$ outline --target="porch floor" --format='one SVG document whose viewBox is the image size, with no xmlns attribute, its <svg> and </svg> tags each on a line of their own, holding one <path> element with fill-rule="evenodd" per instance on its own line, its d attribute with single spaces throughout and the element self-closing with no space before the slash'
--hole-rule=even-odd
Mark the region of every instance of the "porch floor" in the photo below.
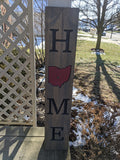
<svg viewBox="0 0 120 160">
<path fill-rule="evenodd" d="M 32 127 L 14 126 L 0 126 L 0 160 L 71 160 L 70 155 L 70 149 L 67 150 L 69 151 L 46 151 L 44 148 L 44 127 Z"/>
</svg>

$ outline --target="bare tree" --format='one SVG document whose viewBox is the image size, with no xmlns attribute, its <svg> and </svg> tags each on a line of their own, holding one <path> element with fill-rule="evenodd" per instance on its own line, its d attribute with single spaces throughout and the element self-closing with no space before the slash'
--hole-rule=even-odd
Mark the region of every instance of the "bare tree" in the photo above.
<svg viewBox="0 0 120 160">
<path fill-rule="evenodd" d="M 34 0 L 34 29 L 35 45 L 38 46 L 39 46 L 38 48 L 37 46 L 37 52 L 35 49 L 36 59 L 37 60 L 36 63 L 37 63 L 36 66 L 40 66 L 44 64 L 44 48 L 45 32 L 45 8 L 47 4 L 47 0 Z M 41 48 L 40 48 L 39 44 L 40 44 L 40 41 L 42 45 Z"/>
<path fill-rule="evenodd" d="M 75 3 L 78 7 L 79 5 L 80 13 L 80 21 L 90 24 L 91 26 L 96 28 L 97 30 L 97 38 L 96 49 L 100 49 L 101 39 L 102 34 L 105 28 L 109 25 L 114 22 L 115 18 L 118 13 L 118 11 L 117 9 L 120 5 L 120 0 L 74 0 Z M 88 20 L 85 20 L 86 19 Z"/>
<path fill-rule="evenodd" d="M 42 45 L 43 43 L 44 38 L 45 32 L 44 34 L 45 24 L 45 8 L 47 1 L 48 0 L 34 0 L 34 30 L 35 36 L 41 37 Z M 42 52 L 43 54 L 43 51 Z"/>
</svg>

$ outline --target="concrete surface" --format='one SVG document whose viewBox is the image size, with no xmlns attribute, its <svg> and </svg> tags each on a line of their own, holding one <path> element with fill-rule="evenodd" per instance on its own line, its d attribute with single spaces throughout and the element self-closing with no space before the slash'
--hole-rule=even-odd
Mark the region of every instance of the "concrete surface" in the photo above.
<svg viewBox="0 0 120 160">
<path fill-rule="evenodd" d="M 0 160 L 71 160 L 70 156 L 70 152 L 69 148 L 68 151 L 46 151 L 44 148 L 44 128 L 42 127 L 31 127 L 13 126 L 0 126 Z"/>
<path fill-rule="evenodd" d="M 120 33 L 113 33 L 112 38 L 110 38 L 111 33 L 107 33 L 106 36 L 102 36 L 102 42 L 111 43 L 115 44 L 120 45 Z M 84 33 L 86 34 L 78 34 L 78 35 L 77 39 L 80 40 L 96 41 L 97 40 L 97 36 L 95 35 L 93 39 L 92 36 L 88 33 Z"/>
</svg>

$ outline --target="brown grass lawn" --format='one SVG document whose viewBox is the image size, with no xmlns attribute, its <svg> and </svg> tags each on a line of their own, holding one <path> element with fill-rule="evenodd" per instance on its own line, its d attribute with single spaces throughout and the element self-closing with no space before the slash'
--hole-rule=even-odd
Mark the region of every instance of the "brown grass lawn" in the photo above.
<svg viewBox="0 0 120 160">
<path fill-rule="evenodd" d="M 111 101 L 112 102 L 120 102 L 120 67 L 117 66 L 120 66 L 120 46 L 114 44 L 102 43 L 101 48 L 105 50 L 105 55 L 101 55 L 91 54 L 91 48 L 95 48 L 95 42 L 85 41 L 78 41 L 77 46 L 76 60 L 75 71 L 74 82 L 74 86 L 79 87 L 83 93 L 89 95 L 92 99 L 96 99 L 103 102 Z"/>
</svg>

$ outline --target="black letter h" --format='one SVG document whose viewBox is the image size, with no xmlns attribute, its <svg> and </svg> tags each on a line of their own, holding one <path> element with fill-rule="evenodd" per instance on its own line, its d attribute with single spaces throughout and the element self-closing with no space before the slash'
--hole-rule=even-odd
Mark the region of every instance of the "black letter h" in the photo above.
<svg viewBox="0 0 120 160">
<path fill-rule="evenodd" d="M 56 32 L 60 30 L 56 29 L 50 29 L 52 32 L 52 50 L 51 48 L 50 52 L 58 52 L 58 50 L 56 48 L 56 42 L 66 42 L 66 47 L 64 51 L 62 52 L 71 52 L 69 49 L 70 33 L 71 32 L 74 30 L 64 30 L 66 33 L 66 39 L 65 40 L 63 39 L 56 39 Z"/>
</svg>

